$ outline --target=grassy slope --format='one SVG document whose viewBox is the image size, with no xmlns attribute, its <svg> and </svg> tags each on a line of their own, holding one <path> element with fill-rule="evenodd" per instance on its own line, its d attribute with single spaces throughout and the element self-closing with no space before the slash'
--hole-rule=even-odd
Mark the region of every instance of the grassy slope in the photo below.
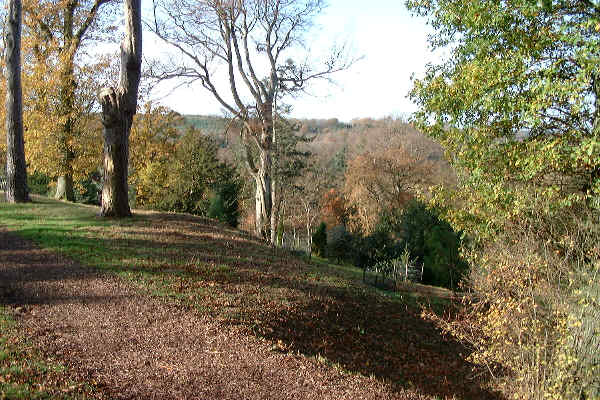
<svg viewBox="0 0 600 400">
<path fill-rule="evenodd" d="M 375 376 L 393 386 L 413 387 L 423 393 L 439 396 L 473 397 L 478 389 L 468 381 L 469 368 L 458 354 L 462 350 L 457 344 L 445 341 L 431 325 L 420 318 L 420 311 L 413 297 L 406 294 L 389 296 L 362 285 L 359 271 L 350 267 L 339 268 L 323 263 L 311 264 L 294 257 L 287 252 L 270 248 L 241 232 L 220 226 L 215 222 L 191 216 L 148 212 L 137 212 L 134 218 L 119 221 L 102 219 L 96 216 L 97 208 L 37 198 L 34 203 L 22 205 L 0 204 L 0 224 L 46 248 L 65 254 L 85 264 L 106 270 L 128 280 L 142 290 L 214 318 L 244 334 L 253 334 L 272 342 L 274 350 L 298 352 L 349 372 Z"/>
</svg>

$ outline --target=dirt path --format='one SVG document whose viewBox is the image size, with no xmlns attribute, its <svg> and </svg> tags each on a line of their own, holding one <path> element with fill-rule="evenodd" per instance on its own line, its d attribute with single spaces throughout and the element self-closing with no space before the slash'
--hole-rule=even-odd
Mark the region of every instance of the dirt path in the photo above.
<svg viewBox="0 0 600 400">
<path fill-rule="evenodd" d="M 45 250 L 0 228 L 0 303 L 22 307 L 19 321 L 24 332 L 44 353 L 54 355 L 70 366 L 75 374 L 88 380 L 95 380 L 114 399 L 269 399 L 416 399 L 421 397 L 409 392 L 396 394 L 383 384 L 373 379 L 343 373 L 336 369 L 301 356 L 274 351 L 272 345 L 257 338 L 238 334 L 190 311 L 180 309 L 140 293 L 122 281 Z"/>
</svg>

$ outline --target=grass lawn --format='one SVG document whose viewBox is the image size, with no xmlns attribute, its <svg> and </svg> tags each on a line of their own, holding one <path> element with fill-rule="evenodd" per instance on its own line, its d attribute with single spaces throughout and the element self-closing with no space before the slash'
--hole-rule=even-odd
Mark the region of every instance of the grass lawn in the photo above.
<svg viewBox="0 0 600 400">
<path fill-rule="evenodd" d="M 98 208 L 35 197 L 33 203 L 17 205 L 0 204 L 0 224 L 44 247 L 66 255 L 84 264 L 101 269 L 129 281 L 142 291 L 215 319 L 225 326 L 245 334 L 256 335 L 273 343 L 273 350 L 299 353 L 348 372 L 374 376 L 392 386 L 417 388 L 425 394 L 471 398 L 474 384 L 468 381 L 472 367 L 464 361 L 465 349 L 444 337 L 427 321 L 421 318 L 420 300 L 432 302 L 441 311 L 447 304 L 442 291 L 425 294 L 421 291 L 391 294 L 363 285 L 361 271 L 355 268 L 335 266 L 322 261 L 309 263 L 284 250 L 274 249 L 248 235 L 210 220 L 187 215 L 137 211 L 134 217 L 122 220 L 104 219 L 97 216 Z"/>
</svg>

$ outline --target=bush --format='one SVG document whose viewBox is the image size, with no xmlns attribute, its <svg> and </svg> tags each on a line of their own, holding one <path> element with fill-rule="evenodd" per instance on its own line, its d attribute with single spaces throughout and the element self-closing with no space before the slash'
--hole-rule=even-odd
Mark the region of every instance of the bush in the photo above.
<svg viewBox="0 0 600 400">
<path fill-rule="evenodd" d="M 347 231 L 345 226 L 340 224 L 333 227 L 329 232 L 326 239 L 327 243 L 327 256 L 335 259 L 339 262 L 346 261 L 352 261 L 354 253 L 354 238 L 351 233 Z"/>
<path fill-rule="evenodd" d="M 424 245 L 425 253 L 423 257 L 423 282 L 446 287 L 452 289 L 456 289 L 460 281 L 468 270 L 468 265 L 460 256 L 459 251 L 461 243 L 459 237 L 447 224 L 432 226 L 424 235 Z"/>
<path fill-rule="evenodd" d="M 424 265 L 423 279 L 424 283 L 456 289 L 458 284 L 468 269 L 468 265 L 460 256 L 461 239 L 459 233 L 455 232 L 447 222 L 439 218 L 438 214 L 419 201 L 413 201 L 399 217 L 397 226 L 393 225 L 394 217 L 390 216 L 384 219 L 389 227 L 397 231 L 402 241 L 416 261 Z"/>
<path fill-rule="evenodd" d="M 380 226 L 377 226 L 375 231 L 369 236 L 354 239 L 358 242 L 355 248 L 358 253 L 353 256 L 357 262 L 356 265 L 364 269 L 374 266 L 375 264 L 394 259 L 400 256 L 402 250 L 401 243 L 395 239 L 393 234 Z"/>
<path fill-rule="evenodd" d="M 227 164 L 218 160 L 217 155 L 217 146 L 214 140 L 195 130 L 190 128 L 177 144 L 175 154 L 169 158 L 157 159 L 144 166 L 143 171 L 138 171 L 136 184 L 137 200 L 138 204 L 143 207 L 168 211 L 184 212 L 196 215 L 213 217 L 234 227 L 238 224 L 239 211 L 238 199 L 241 188 L 241 182 L 234 168 Z"/>
<path fill-rule="evenodd" d="M 227 224 L 232 227 L 238 227 L 239 210 L 238 197 L 240 190 L 240 184 L 237 178 L 233 175 L 224 180 L 210 198 L 210 204 L 208 209 L 207 216 L 218 220 Z M 228 171 L 231 173 L 234 171 L 230 170 Z"/>
<path fill-rule="evenodd" d="M 42 173 L 36 171 L 28 174 L 27 178 L 27 182 L 30 194 L 47 195 L 50 189 L 51 179 L 46 175 Z"/>
<path fill-rule="evenodd" d="M 320 257 L 325 257 L 326 253 L 327 241 L 327 227 L 325 223 L 321 221 L 321 223 L 316 230 L 312 237 L 312 242 L 311 251 L 316 255 Z"/>
<path fill-rule="evenodd" d="M 81 181 L 76 184 L 75 197 L 75 201 L 81 203 L 88 204 L 99 205 L 100 201 L 100 196 L 102 189 L 101 177 L 99 173 L 96 172 L 91 174 L 85 179 Z"/>
<path fill-rule="evenodd" d="M 418 282 L 422 280 L 421 275 L 422 270 L 411 256 L 406 246 L 403 252 L 398 258 L 385 259 L 376 263 L 368 268 L 367 269 L 375 272 L 375 283 L 376 287 L 380 277 L 383 285 L 385 285 L 386 279 L 391 281 L 394 285 L 394 289 L 398 289 L 403 282 L 410 281 Z M 366 279 L 366 274 L 362 276 Z"/>
<path fill-rule="evenodd" d="M 552 221 L 517 221 L 484 245 L 471 250 L 467 256 L 479 267 L 472 270 L 469 283 L 477 295 L 469 299 L 459 320 L 444 321 L 429 315 L 452 333 L 470 345 L 473 351 L 469 359 L 495 373 L 496 382 L 505 393 L 512 393 L 515 398 L 548 399 L 600 399 L 600 286 L 598 282 L 600 271 L 598 240 L 598 228 L 581 223 L 580 216 L 574 214 L 560 217 L 553 221 L 552 232 L 558 240 L 552 241 L 543 240 L 549 232 L 540 228 Z"/>
</svg>

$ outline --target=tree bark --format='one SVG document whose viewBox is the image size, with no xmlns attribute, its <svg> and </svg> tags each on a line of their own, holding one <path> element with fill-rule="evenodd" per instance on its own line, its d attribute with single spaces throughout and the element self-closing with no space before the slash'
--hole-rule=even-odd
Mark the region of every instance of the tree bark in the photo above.
<svg viewBox="0 0 600 400">
<path fill-rule="evenodd" d="M 5 60 L 7 72 L 6 114 L 7 146 L 6 187 L 6 198 L 9 203 L 25 202 L 29 201 L 29 193 L 27 183 L 26 163 L 25 159 L 23 129 L 22 108 L 21 63 L 21 43 L 22 9 L 21 0 L 9 0 L 7 22 L 5 28 Z"/>
<path fill-rule="evenodd" d="M 260 145 L 260 162 L 258 172 L 255 177 L 256 187 L 256 234 L 268 241 L 271 239 L 271 232 L 270 228 L 272 212 L 272 160 L 271 155 L 273 122 L 272 113 L 273 111 L 271 102 L 266 102 L 259 105 L 260 117 L 262 123 L 259 141 Z"/>
<path fill-rule="evenodd" d="M 246 162 L 249 170 L 255 181 L 255 235 L 270 242 L 272 233 L 270 228 L 272 215 L 272 160 L 271 156 L 272 148 L 272 132 L 273 128 L 272 107 L 272 103 L 268 102 L 260 105 L 260 132 L 247 132 L 252 135 L 258 148 L 259 154 L 258 166 L 253 162 L 253 157 L 247 147 L 246 156 Z"/>
<path fill-rule="evenodd" d="M 271 107 L 271 115 L 266 125 L 270 125 L 272 149 L 274 150 L 275 156 L 271 166 L 271 202 L 270 235 L 270 242 L 272 246 L 277 246 L 277 233 L 279 218 L 279 200 L 280 195 L 277 185 L 279 178 L 278 164 L 277 161 L 280 156 L 277 146 L 278 145 L 274 121 L 274 115 L 273 115 L 275 107 Z M 264 113 L 269 110 L 264 109 Z"/>
<path fill-rule="evenodd" d="M 74 194 L 74 185 L 72 173 L 68 173 L 58 177 L 56 190 L 55 195 L 55 199 L 60 200 L 75 201 Z"/>
<path fill-rule="evenodd" d="M 272 175 L 271 184 L 271 202 L 272 204 L 271 208 L 270 229 L 270 242 L 272 246 L 277 246 L 277 242 L 276 238 L 277 234 L 278 218 L 278 202 L 277 204 L 278 196 L 276 184 L 276 177 Z"/>
<path fill-rule="evenodd" d="M 129 138 L 133 117 L 136 111 L 138 90 L 141 73 L 142 47 L 141 6 L 141 0 L 126 0 L 124 4 L 126 34 L 121 45 L 121 61 L 120 84 L 118 89 L 104 87 L 99 96 L 102 107 L 102 117 L 104 144 L 104 168 L 101 215 L 105 217 L 126 217 L 131 215 L 128 199 L 128 189 L 127 180 L 128 176 Z"/>
<path fill-rule="evenodd" d="M 74 78 L 74 54 L 69 56 L 69 60 L 62 73 L 60 92 L 60 113 L 66 118 L 61 130 L 58 134 L 58 142 L 60 150 L 59 171 L 60 174 L 57 181 L 57 189 L 55 195 L 56 199 L 71 201 L 75 201 L 73 182 L 73 162 L 75 155 L 71 144 L 68 144 L 74 135 L 74 120 L 73 115 L 75 108 L 76 84 Z M 73 33 L 72 14 L 75 11 L 69 10 L 70 19 L 66 17 L 65 28 L 65 40 L 71 42 Z"/>
<path fill-rule="evenodd" d="M 269 239 L 269 226 L 271 215 L 272 204 L 271 189 L 271 178 L 266 166 L 270 166 L 270 155 L 267 153 L 261 153 L 261 165 L 255 177 L 256 188 L 255 199 L 256 211 L 255 218 L 255 229 L 256 235 L 264 239 Z"/>
</svg>

